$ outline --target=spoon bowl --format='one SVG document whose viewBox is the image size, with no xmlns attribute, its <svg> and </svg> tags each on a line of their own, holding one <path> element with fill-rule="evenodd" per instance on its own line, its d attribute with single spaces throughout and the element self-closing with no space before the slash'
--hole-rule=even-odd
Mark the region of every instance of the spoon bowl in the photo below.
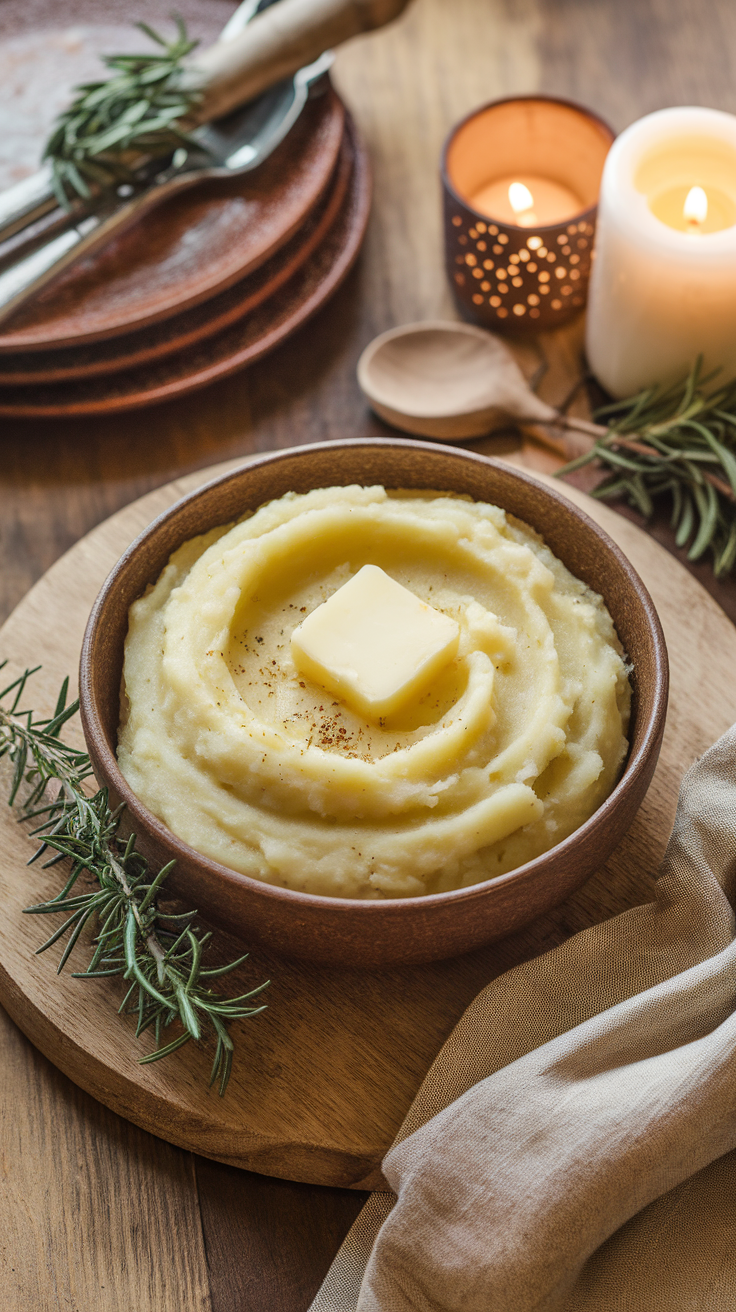
<svg viewBox="0 0 736 1312">
<path fill-rule="evenodd" d="M 389 423 L 405 432 L 446 441 L 457 441 L 480 436 L 518 421 L 555 422 L 559 413 L 533 393 L 506 344 L 481 328 L 455 321 L 430 321 L 403 325 L 378 335 L 364 350 L 357 365 L 358 383 L 373 409 Z"/>
</svg>

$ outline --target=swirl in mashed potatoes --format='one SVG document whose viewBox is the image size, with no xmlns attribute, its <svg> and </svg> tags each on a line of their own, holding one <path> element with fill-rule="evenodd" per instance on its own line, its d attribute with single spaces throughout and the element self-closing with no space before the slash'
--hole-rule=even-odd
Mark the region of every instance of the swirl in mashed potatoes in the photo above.
<svg viewBox="0 0 736 1312">
<path fill-rule="evenodd" d="M 286 495 L 243 520 L 189 541 L 174 554 L 155 585 L 131 607 L 125 658 L 119 754 L 120 769 L 140 800 L 178 836 L 202 854 L 256 879 L 314 894 L 363 899 L 409 897 L 464 887 L 502 874 L 548 850 L 582 824 L 610 794 L 626 758 L 630 689 L 623 651 L 603 600 L 569 572 L 531 528 L 496 507 L 453 495 L 353 486 Z M 373 723 L 299 673 L 290 656 L 294 628 L 366 563 L 372 563 L 460 625 L 459 653 L 423 696 L 391 719 Z"/>
</svg>

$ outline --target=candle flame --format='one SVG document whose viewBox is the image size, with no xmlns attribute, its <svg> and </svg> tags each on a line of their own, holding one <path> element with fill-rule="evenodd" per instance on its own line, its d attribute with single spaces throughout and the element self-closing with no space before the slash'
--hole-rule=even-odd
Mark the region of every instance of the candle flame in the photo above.
<svg viewBox="0 0 736 1312">
<path fill-rule="evenodd" d="M 516 220 L 519 225 L 525 227 L 535 226 L 537 222 L 537 217 L 533 209 L 534 203 L 533 195 L 527 187 L 521 182 L 512 182 L 508 189 L 508 198 Z"/>
<path fill-rule="evenodd" d="M 683 213 L 685 219 L 692 225 L 700 225 L 706 220 L 708 212 L 708 200 L 705 190 L 699 186 L 694 186 L 689 191 L 684 204 Z"/>
<path fill-rule="evenodd" d="M 508 189 L 508 196 L 511 207 L 517 215 L 533 208 L 534 202 L 532 194 L 524 184 L 519 182 L 512 182 Z"/>
</svg>

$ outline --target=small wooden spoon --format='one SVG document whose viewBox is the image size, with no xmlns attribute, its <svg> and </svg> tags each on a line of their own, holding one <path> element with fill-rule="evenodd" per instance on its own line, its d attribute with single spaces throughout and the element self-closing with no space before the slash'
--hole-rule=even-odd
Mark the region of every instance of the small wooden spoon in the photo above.
<svg viewBox="0 0 736 1312">
<path fill-rule="evenodd" d="M 375 338 L 364 350 L 357 365 L 358 383 L 373 409 L 391 425 L 413 434 L 451 442 L 486 435 L 511 423 L 547 424 L 598 436 L 606 430 L 580 419 L 568 418 L 536 396 L 527 383 L 506 343 L 480 328 L 456 321 L 432 321 L 408 324 L 387 331 Z"/>
</svg>

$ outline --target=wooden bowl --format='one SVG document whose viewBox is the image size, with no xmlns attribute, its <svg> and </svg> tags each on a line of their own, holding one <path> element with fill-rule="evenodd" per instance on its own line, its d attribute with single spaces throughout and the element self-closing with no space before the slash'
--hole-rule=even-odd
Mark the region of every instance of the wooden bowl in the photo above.
<svg viewBox="0 0 736 1312">
<path fill-rule="evenodd" d="M 213 922 L 253 943 L 261 942 L 286 955 L 343 966 L 382 967 L 394 963 L 414 963 L 458 955 L 510 933 L 566 898 L 605 861 L 630 825 L 653 775 L 664 730 L 668 688 L 668 665 L 664 636 L 650 596 L 632 566 L 601 528 L 557 492 L 496 461 L 465 451 L 411 440 L 375 438 L 306 446 L 265 456 L 202 487 L 156 519 L 132 544 L 109 576 L 94 605 L 84 638 L 80 671 L 81 714 L 88 747 L 98 780 L 109 786 L 113 800 L 125 801 L 142 850 L 157 864 L 177 859 L 168 887 Z M 500 877 L 460 890 L 421 897 L 372 902 L 311 895 L 264 884 L 203 857 L 171 833 L 134 795 L 118 768 L 116 754 L 122 662 L 129 606 L 159 575 L 172 552 L 185 541 L 287 492 L 354 483 L 451 490 L 502 506 L 537 529 L 574 574 L 603 595 L 632 666 L 633 698 L 628 759 L 620 781 L 606 801 L 585 824 L 546 854 Z"/>
</svg>

